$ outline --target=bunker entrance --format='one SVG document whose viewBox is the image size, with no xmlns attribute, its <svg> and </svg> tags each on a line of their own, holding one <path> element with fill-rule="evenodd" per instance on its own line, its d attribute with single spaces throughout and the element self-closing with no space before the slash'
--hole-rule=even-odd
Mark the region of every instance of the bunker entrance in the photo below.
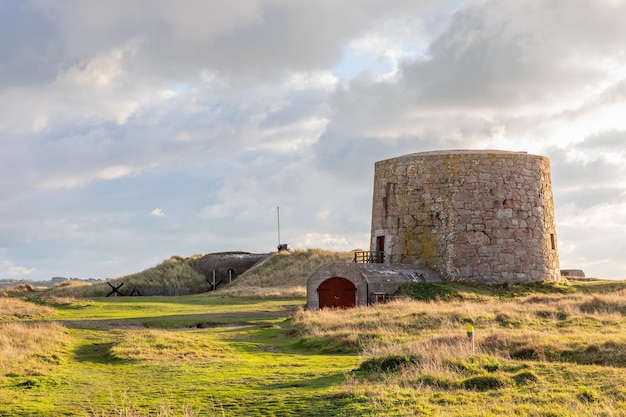
<svg viewBox="0 0 626 417">
<path fill-rule="evenodd" d="M 333 277 L 322 282 L 318 288 L 319 308 L 351 308 L 356 306 L 356 286 L 350 281 L 344 278 L 338 277 Z"/>
</svg>

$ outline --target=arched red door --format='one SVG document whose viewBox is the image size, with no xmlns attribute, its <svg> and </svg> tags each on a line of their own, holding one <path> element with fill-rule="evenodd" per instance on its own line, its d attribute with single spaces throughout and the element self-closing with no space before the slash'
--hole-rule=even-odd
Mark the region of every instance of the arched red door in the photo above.
<svg viewBox="0 0 626 417">
<path fill-rule="evenodd" d="M 342 308 L 348 308 L 355 307 L 356 303 L 356 287 L 352 282 L 344 278 L 338 277 L 333 277 L 322 282 L 318 288 L 319 306 L 320 309 L 329 307 Z"/>
</svg>

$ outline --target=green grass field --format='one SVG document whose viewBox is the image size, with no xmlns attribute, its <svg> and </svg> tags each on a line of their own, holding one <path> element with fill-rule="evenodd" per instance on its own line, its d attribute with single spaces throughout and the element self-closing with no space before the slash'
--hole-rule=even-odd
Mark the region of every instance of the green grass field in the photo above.
<svg viewBox="0 0 626 417">
<path fill-rule="evenodd" d="M 626 416 L 626 283 L 622 281 L 577 280 L 561 283 L 491 287 L 448 284 L 438 287 L 417 284 L 403 289 L 394 302 L 362 308 L 313 312 L 303 310 L 303 298 L 259 298 L 223 297 L 220 292 L 182 297 L 119 297 L 84 299 L 57 296 L 28 298 L 0 297 L 0 416 L 422 416 Z M 468 342 L 465 323 L 474 323 L 475 346 Z"/>
<path fill-rule="evenodd" d="M 55 324 L 46 329 L 47 346 L 41 350 L 16 352 L 12 358 L 3 358 L 3 373 L 0 377 L 0 416 L 125 415 L 234 415 L 260 416 L 283 415 L 328 415 L 329 410 L 343 410 L 348 402 L 339 395 L 347 373 L 358 365 L 358 355 L 325 354 L 296 346 L 298 338 L 291 333 L 290 318 L 302 304 L 302 300 L 241 300 L 202 296 L 181 297 L 111 298 L 85 304 L 57 306 L 54 311 L 44 310 L 45 318 L 40 315 L 2 322 L 5 336 L 20 329 L 17 351 L 24 340 L 27 329 L 40 334 L 42 323 Z M 3 350 L 9 348 L 6 339 L 2 344 Z"/>
</svg>

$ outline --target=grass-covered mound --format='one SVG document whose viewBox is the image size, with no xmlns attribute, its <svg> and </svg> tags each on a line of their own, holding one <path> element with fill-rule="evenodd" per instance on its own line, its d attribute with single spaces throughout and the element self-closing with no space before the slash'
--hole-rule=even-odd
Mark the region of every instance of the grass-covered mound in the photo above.
<svg viewBox="0 0 626 417">
<path fill-rule="evenodd" d="M 67 329 L 57 323 L 46 321 L 54 317 L 56 312 L 53 308 L 14 298 L 0 297 L 0 382 L 7 376 L 13 378 L 26 387 L 33 383 L 30 376 L 46 374 L 49 369 L 59 364 L 60 359 L 69 344 L 69 337 Z"/>
<path fill-rule="evenodd" d="M 217 291 L 218 294 L 245 297 L 254 297 L 258 296 L 269 297 L 304 297 L 306 293 L 306 281 L 313 272 L 323 265 L 331 263 L 351 262 L 354 256 L 353 252 L 335 252 L 319 249 L 310 249 L 306 250 L 296 250 L 292 252 L 278 252 L 261 265 L 243 274 L 231 284 Z"/>
<path fill-rule="evenodd" d="M 102 297 L 110 293 L 112 289 L 107 282 L 116 287 L 123 283 L 119 291 L 123 295 L 182 295 L 209 292 L 212 287 L 197 266 L 197 262 L 203 255 L 199 254 L 189 257 L 173 256 L 156 266 L 137 273 L 97 283 L 88 283 L 80 281 L 67 281 L 48 290 L 36 294 L 39 299 L 50 299 L 55 304 L 64 297 Z M 219 288 L 216 294 L 240 297 L 304 297 L 306 293 L 306 280 L 316 269 L 325 264 L 339 262 L 350 262 L 353 258 L 353 252 L 335 252 L 319 249 L 310 249 L 276 253 L 261 265 L 243 274 L 230 284 Z"/>
<path fill-rule="evenodd" d="M 20 320 L 37 320 L 52 317 L 55 313 L 55 309 L 48 307 L 39 305 L 16 298 L 6 297 L 0 297 L 0 322 L 8 322 Z"/>
<path fill-rule="evenodd" d="M 108 282 L 116 287 L 123 283 L 119 290 L 122 295 L 181 295 L 198 293 L 208 291 L 210 287 L 205 277 L 198 269 L 196 265 L 197 260 L 204 255 L 195 255 L 190 257 L 173 256 L 156 266 L 137 273 L 111 279 L 106 282 L 90 283 L 78 281 L 71 281 L 65 282 L 39 294 L 41 298 L 60 297 L 98 297 L 105 296 L 113 290 L 107 283 Z"/>
</svg>

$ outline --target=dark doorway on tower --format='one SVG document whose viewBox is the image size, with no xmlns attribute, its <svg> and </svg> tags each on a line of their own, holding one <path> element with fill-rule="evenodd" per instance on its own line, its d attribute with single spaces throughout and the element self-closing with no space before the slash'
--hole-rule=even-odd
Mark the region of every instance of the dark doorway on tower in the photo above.
<svg viewBox="0 0 626 417">
<path fill-rule="evenodd" d="M 319 308 L 348 308 L 355 307 L 356 303 L 356 287 L 352 282 L 347 279 L 339 277 L 332 277 L 321 283 L 317 290 L 319 299 Z"/>
<path fill-rule="evenodd" d="M 373 255 L 374 259 L 373 263 L 384 263 L 385 247 L 385 236 L 377 236 L 376 239 L 376 250 L 374 254 Z"/>
</svg>

